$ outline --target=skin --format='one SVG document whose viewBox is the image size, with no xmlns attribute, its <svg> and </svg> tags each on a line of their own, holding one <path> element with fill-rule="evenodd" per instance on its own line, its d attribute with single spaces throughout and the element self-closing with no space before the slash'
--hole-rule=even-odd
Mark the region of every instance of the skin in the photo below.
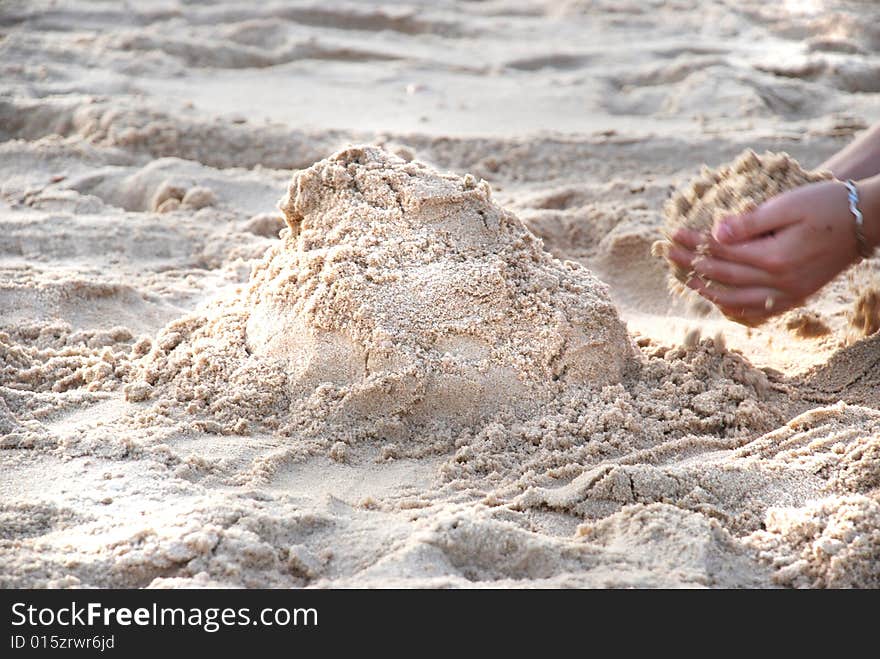
<svg viewBox="0 0 880 659">
<path fill-rule="evenodd" d="M 806 299 L 859 259 L 853 216 L 848 209 L 847 190 L 840 180 L 809 184 L 774 197 L 747 214 L 720 218 L 709 234 L 681 228 L 673 236 L 669 257 L 681 267 L 695 272 L 687 285 L 720 308 L 724 314 L 735 321 L 754 326 L 773 316 L 802 305 Z M 864 216 L 864 230 L 868 245 L 880 246 L 880 128 L 880 123 L 820 167 L 830 169 L 837 179 L 854 179 L 860 194 L 859 206 Z"/>
</svg>

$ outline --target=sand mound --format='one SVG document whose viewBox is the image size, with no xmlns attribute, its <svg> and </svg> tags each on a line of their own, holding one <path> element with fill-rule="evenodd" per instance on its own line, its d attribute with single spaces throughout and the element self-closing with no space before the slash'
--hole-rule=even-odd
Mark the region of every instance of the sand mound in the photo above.
<svg viewBox="0 0 880 659">
<path fill-rule="evenodd" d="M 700 175 L 673 195 L 665 205 L 665 233 L 670 235 L 681 226 L 708 232 L 719 218 L 725 215 L 743 213 L 753 209 L 770 198 L 786 191 L 806 184 L 831 179 L 831 172 L 803 170 L 799 163 L 786 153 L 766 152 L 760 156 L 751 150 L 746 150 L 730 164 L 712 170 L 704 166 Z M 691 274 L 669 260 L 673 276 L 670 280 L 670 288 L 675 292 L 682 293 L 690 290 L 681 286 Z M 665 254 L 665 242 L 655 243 L 654 253 Z"/>
<path fill-rule="evenodd" d="M 619 382 L 634 359 L 634 348 L 603 284 L 581 265 L 554 260 L 516 217 L 491 202 L 489 185 L 470 176 L 441 175 L 421 163 L 407 162 L 374 146 L 347 149 L 296 174 L 281 205 L 288 227 L 256 268 L 232 315 L 227 306 L 211 317 L 176 324 L 161 335 L 151 358 L 178 353 L 145 375 L 147 385 L 189 378 L 222 362 L 234 362 L 224 376 L 233 379 L 277 408 L 320 392 L 335 392 L 334 416 L 355 419 L 392 418 L 406 426 L 425 424 L 457 426 L 479 424 L 503 410 L 526 412 L 571 384 L 601 386 Z M 144 385 L 129 386 L 129 400 L 144 400 L 151 393 Z M 205 351 L 217 350 L 217 338 L 226 343 L 226 358 L 206 360 Z M 267 379 L 267 368 L 278 377 Z"/>
<path fill-rule="evenodd" d="M 554 260 L 520 221 L 491 202 L 489 186 L 469 176 L 440 175 L 424 165 L 406 162 L 373 146 L 345 150 L 295 175 L 281 206 L 290 230 L 253 273 L 249 294 L 248 346 L 254 354 L 286 359 L 295 384 L 307 391 L 322 383 L 348 384 L 372 382 L 351 404 L 352 413 L 369 415 L 401 399 L 411 401 L 415 415 L 475 420 L 498 408 L 547 398 L 554 391 L 553 382 L 608 384 L 620 380 L 631 352 L 630 342 L 603 285 L 580 265 Z"/>
</svg>

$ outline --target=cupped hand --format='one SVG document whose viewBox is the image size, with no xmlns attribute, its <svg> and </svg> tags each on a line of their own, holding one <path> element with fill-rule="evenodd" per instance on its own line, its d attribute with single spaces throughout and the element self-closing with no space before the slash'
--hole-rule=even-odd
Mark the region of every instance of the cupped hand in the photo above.
<svg viewBox="0 0 880 659">
<path fill-rule="evenodd" d="M 805 299 L 858 259 L 858 249 L 845 186 L 840 181 L 826 181 L 807 185 L 776 196 L 746 214 L 721 218 L 713 227 L 711 235 L 683 228 L 673 234 L 667 257 L 692 274 L 686 285 L 718 306 L 727 317 L 747 325 L 758 325 L 772 316 L 803 304 Z"/>
</svg>

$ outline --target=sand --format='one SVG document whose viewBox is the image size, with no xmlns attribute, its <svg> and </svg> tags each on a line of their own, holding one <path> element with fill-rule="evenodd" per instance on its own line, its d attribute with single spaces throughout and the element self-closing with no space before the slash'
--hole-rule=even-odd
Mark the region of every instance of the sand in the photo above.
<svg viewBox="0 0 880 659">
<path fill-rule="evenodd" d="M 746 150 L 790 154 L 784 171 L 811 171 L 877 118 L 877 11 L 863 3 L 645 2 L 324 3 L 141 3 L 133 9 L 79 1 L 5 3 L 0 10 L 0 581 L 2 587 L 880 587 L 880 353 L 871 288 L 878 264 L 868 259 L 838 278 L 801 308 L 752 330 L 730 322 L 710 307 L 695 311 L 667 290 L 668 268 L 650 252 L 667 227 L 663 205 L 704 165 L 743 200 L 756 200 L 725 166 Z"/>
</svg>

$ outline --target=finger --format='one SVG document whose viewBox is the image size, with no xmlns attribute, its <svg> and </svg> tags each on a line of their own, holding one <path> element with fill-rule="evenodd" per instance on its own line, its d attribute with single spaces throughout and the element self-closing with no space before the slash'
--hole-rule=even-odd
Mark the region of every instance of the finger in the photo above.
<svg viewBox="0 0 880 659">
<path fill-rule="evenodd" d="M 790 270 L 800 257 L 804 245 L 798 245 L 797 232 L 784 230 L 742 243 L 722 244 L 713 239 L 702 249 L 718 259 L 750 266 L 778 275 Z"/>
<path fill-rule="evenodd" d="M 673 244 L 668 248 L 667 257 L 683 269 L 689 270 L 703 279 L 734 287 L 744 287 L 757 286 L 772 287 L 775 282 L 776 277 L 758 268 L 726 261 L 692 251 Z"/>
<path fill-rule="evenodd" d="M 800 215 L 794 202 L 796 198 L 786 193 L 772 198 L 751 211 L 737 215 L 732 215 L 719 218 L 712 229 L 712 237 L 720 243 L 730 244 L 752 239 L 783 228 L 797 221 Z"/>
<path fill-rule="evenodd" d="M 772 316 L 766 311 L 762 312 L 755 310 L 735 309 L 724 307 L 719 307 L 719 309 L 724 316 L 729 319 L 744 325 L 751 327 L 756 327 L 767 321 Z"/>
<path fill-rule="evenodd" d="M 731 262 L 738 262 L 760 268 L 772 260 L 767 257 L 773 252 L 773 236 L 738 244 L 726 244 L 720 243 L 711 236 L 691 229 L 681 228 L 672 235 L 673 245 L 677 244 L 692 252 L 702 254 L 708 253 L 717 258 Z"/>
<path fill-rule="evenodd" d="M 699 232 L 689 228 L 681 227 L 670 237 L 674 244 L 677 244 L 693 251 L 697 251 L 700 247 L 709 243 L 712 238 L 707 233 Z"/>
<path fill-rule="evenodd" d="M 690 229 L 680 228 L 672 237 L 673 242 L 700 254 L 710 254 L 714 257 L 727 261 L 750 266 L 767 271 L 773 274 L 779 274 L 790 267 L 790 263 L 802 250 L 797 243 L 797 238 L 792 231 L 781 230 L 776 233 L 745 242 L 729 244 L 720 243 L 711 236 Z"/>
<path fill-rule="evenodd" d="M 719 309 L 726 317 L 742 324 L 754 327 L 768 320 L 772 317 L 783 313 L 802 304 L 802 302 L 790 300 L 783 303 L 778 303 L 770 309 L 738 308 L 718 306 Z"/>
<path fill-rule="evenodd" d="M 667 250 L 666 256 L 678 266 L 686 270 L 691 270 L 694 262 L 698 257 L 697 253 L 673 243 L 671 243 Z"/>
<path fill-rule="evenodd" d="M 728 261 L 705 255 L 696 255 L 688 264 L 692 271 L 701 277 L 724 285 L 736 287 L 751 287 L 755 286 L 772 287 L 778 278 L 762 269 L 747 265 Z"/>
<path fill-rule="evenodd" d="M 687 286 L 697 291 L 700 295 L 721 307 L 746 310 L 759 310 L 765 313 L 772 309 L 777 308 L 786 296 L 778 290 L 768 287 L 748 287 L 744 288 L 728 287 L 703 281 L 697 278 L 692 278 L 687 282 Z"/>
</svg>

